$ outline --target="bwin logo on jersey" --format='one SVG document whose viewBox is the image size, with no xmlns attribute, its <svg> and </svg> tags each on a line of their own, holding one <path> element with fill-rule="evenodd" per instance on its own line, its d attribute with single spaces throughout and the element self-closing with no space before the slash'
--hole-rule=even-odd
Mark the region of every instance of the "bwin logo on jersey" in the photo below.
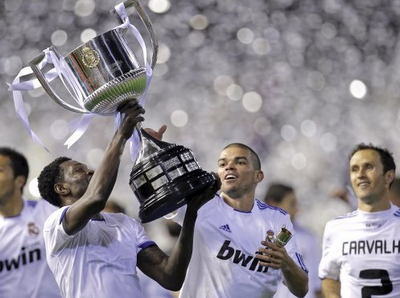
<svg viewBox="0 0 400 298">
<path fill-rule="evenodd" d="M 232 258 L 233 263 L 236 264 L 240 265 L 252 271 L 262 272 L 265 273 L 267 272 L 269 268 L 268 267 L 259 265 L 259 260 L 253 256 L 247 256 L 240 250 L 234 248 L 230 246 L 231 241 L 227 240 L 226 239 L 216 257 L 222 260 L 228 260 Z"/>
<path fill-rule="evenodd" d="M 3 270 L 10 271 L 16 269 L 17 269 L 21 266 L 29 264 L 27 263 L 32 263 L 36 261 L 40 261 L 41 259 L 41 252 L 39 248 L 34 249 L 26 252 L 24 247 L 22 247 L 21 252 L 21 254 L 16 258 L 10 259 L 0 260 L 0 274 Z"/>
</svg>

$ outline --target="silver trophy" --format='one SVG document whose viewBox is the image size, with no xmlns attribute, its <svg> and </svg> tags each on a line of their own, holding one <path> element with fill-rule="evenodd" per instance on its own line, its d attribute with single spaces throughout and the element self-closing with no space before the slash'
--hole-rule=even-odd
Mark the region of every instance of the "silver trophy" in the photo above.
<svg viewBox="0 0 400 298">
<path fill-rule="evenodd" d="M 138 0 L 130 0 L 116 6 L 112 12 L 116 15 L 119 26 L 100 35 L 85 43 L 63 57 L 55 47 L 50 47 L 35 58 L 29 63 L 32 70 L 45 90 L 56 103 L 71 111 L 79 113 L 92 113 L 104 115 L 111 115 L 116 113 L 119 106 L 125 101 L 138 100 L 146 90 L 149 78 L 149 67 L 154 68 L 157 59 L 158 47 L 158 42 L 150 20 Z M 140 204 L 139 216 L 142 222 L 149 222 L 173 211 L 187 203 L 189 198 L 202 190 L 215 181 L 214 175 L 202 170 L 191 150 L 179 145 L 159 141 L 147 134 L 140 123 L 137 128 L 140 141 L 140 146 L 138 157 L 134 163 L 129 183 Z M 130 31 L 122 25 L 129 23 L 125 9 L 132 6 L 135 8 L 150 35 L 153 55 L 150 64 L 145 60 L 145 65 L 140 64 L 124 35 Z M 43 65 L 49 60 L 53 63 L 57 72 L 63 83 L 80 107 L 70 104 L 61 98 L 50 84 L 49 75 L 44 70 Z M 147 57 L 144 50 L 142 44 L 143 56 Z M 123 6 L 122 14 L 119 12 Z"/>
<path fill-rule="evenodd" d="M 70 111 L 81 113 L 94 113 L 106 115 L 115 113 L 119 105 L 125 101 L 138 99 L 142 96 L 146 88 L 146 67 L 140 64 L 124 36 L 130 31 L 125 27 L 117 27 L 102 34 L 81 45 L 63 58 L 59 52 L 54 46 L 41 53 L 29 63 L 31 68 L 45 90 L 54 101 Z M 40 66 L 46 57 L 46 53 L 50 53 L 54 64 L 58 70 L 65 86 L 69 90 L 73 90 L 73 95 L 81 107 L 77 107 L 66 102 L 55 92 L 45 74 Z M 139 1 L 124 1 L 124 8 L 134 7 L 149 32 L 153 53 L 150 66 L 153 70 L 157 59 L 158 49 L 158 42 L 151 21 Z M 121 25 L 126 21 L 115 10 L 111 11 L 116 15 L 117 20 Z"/>
</svg>

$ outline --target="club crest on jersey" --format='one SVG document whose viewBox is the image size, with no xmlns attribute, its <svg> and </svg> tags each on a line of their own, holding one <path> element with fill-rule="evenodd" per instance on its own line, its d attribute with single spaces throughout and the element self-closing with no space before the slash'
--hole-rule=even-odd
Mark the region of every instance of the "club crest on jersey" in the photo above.
<svg viewBox="0 0 400 298">
<path fill-rule="evenodd" d="M 269 241 L 267 240 L 272 241 L 274 238 L 274 232 L 272 230 L 268 230 L 266 233 L 266 241 Z"/>
<path fill-rule="evenodd" d="M 39 229 L 35 224 L 36 223 L 31 222 L 29 223 L 28 224 L 28 232 L 31 237 L 35 237 L 39 235 L 40 230 Z"/>
</svg>

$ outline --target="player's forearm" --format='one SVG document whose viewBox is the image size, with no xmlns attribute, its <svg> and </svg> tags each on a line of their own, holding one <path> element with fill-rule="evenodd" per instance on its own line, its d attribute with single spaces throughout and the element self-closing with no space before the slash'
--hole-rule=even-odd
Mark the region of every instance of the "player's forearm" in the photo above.
<svg viewBox="0 0 400 298">
<path fill-rule="evenodd" d="M 94 174 L 88 188 L 88 193 L 95 202 L 95 206 L 103 207 L 109 196 L 110 195 L 115 183 L 119 167 L 121 158 L 126 142 L 132 135 L 137 123 L 144 120 L 142 116 L 145 110 L 141 108 L 137 101 L 127 101 L 118 108 L 122 115 L 120 125 L 109 143 L 101 163 L 99 167 Z"/>
<path fill-rule="evenodd" d="M 340 298 L 340 282 L 332 279 L 323 279 L 321 283 L 322 291 L 323 294 L 325 298 Z"/>
<path fill-rule="evenodd" d="M 110 142 L 105 152 L 104 156 L 100 165 L 94 174 L 91 180 L 88 188 L 88 192 L 101 201 L 105 203 L 109 196 L 115 184 L 119 168 L 120 160 L 127 140 L 117 132 L 116 132 L 113 138 Z"/>
<path fill-rule="evenodd" d="M 292 294 L 296 296 L 301 298 L 305 296 L 307 294 L 308 290 L 308 277 L 306 273 L 299 267 L 293 262 L 293 263 L 290 267 L 286 269 L 282 269 L 282 271 L 285 281 L 286 285 Z"/>
<path fill-rule="evenodd" d="M 81 230 L 85 226 L 92 216 L 98 213 L 103 209 L 108 198 L 114 186 L 118 170 L 118 166 L 120 162 L 120 158 L 125 142 L 122 138 L 115 136 L 109 145 L 99 169 L 95 172 L 84 195 L 76 202 L 72 205 L 70 207 L 63 222 L 65 231 L 71 236 Z"/>
<path fill-rule="evenodd" d="M 168 259 L 168 261 L 165 267 L 165 283 L 163 286 L 173 291 L 177 291 L 181 288 L 186 275 L 187 268 L 189 264 L 191 258 L 193 246 L 193 237 L 195 222 L 197 215 L 186 215 L 184 220 L 180 234 L 176 244 Z"/>
</svg>

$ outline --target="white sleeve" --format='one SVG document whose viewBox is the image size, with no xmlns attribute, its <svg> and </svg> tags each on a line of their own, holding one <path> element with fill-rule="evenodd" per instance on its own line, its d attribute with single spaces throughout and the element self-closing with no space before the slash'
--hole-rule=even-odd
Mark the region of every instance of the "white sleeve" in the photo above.
<svg viewBox="0 0 400 298">
<path fill-rule="evenodd" d="M 340 267 L 335 256 L 335 252 L 333 246 L 335 241 L 333 233 L 332 222 L 328 222 L 326 225 L 323 238 L 323 243 L 322 256 L 321 261 L 319 265 L 319 278 L 323 279 L 327 278 L 335 280 L 339 280 L 340 272 Z"/>
<path fill-rule="evenodd" d="M 74 237 L 69 235 L 65 231 L 63 227 L 62 220 L 69 206 L 64 206 L 54 212 L 49 216 L 45 222 L 43 231 L 47 255 L 51 255 L 57 253 L 60 248 L 68 241 Z"/>
<path fill-rule="evenodd" d="M 129 217 L 132 226 L 135 233 L 136 240 L 138 252 L 142 249 L 144 249 L 150 246 L 155 245 L 155 242 L 149 237 L 144 228 L 138 221 Z"/>
</svg>

